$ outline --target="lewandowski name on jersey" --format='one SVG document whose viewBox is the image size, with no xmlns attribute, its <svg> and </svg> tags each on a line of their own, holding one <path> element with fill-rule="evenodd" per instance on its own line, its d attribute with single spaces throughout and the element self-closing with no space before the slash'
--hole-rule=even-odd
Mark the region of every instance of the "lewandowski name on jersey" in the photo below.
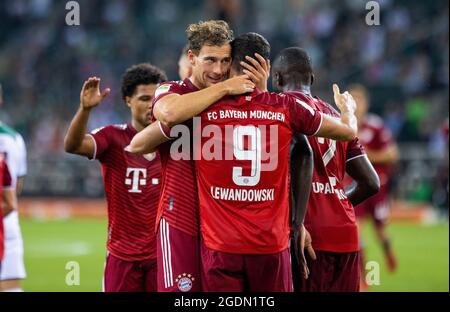
<svg viewBox="0 0 450 312">
<path fill-rule="evenodd" d="M 207 120 L 211 120 L 220 121 L 221 125 L 213 124 L 202 125 L 202 117 L 194 117 L 193 120 L 192 134 L 188 126 L 182 124 L 174 126 L 170 131 L 170 135 L 173 140 L 170 151 L 171 158 L 175 160 L 201 160 L 250 161 L 255 162 L 255 166 L 262 171 L 272 171 L 276 169 L 278 164 L 278 156 L 279 126 L 280 122 L 285 123 L 286 118 L 284 113 L 256 110 L 248 111 L 226 110 L 220 110 L 207 113 Z M 271 122 L 266 125 L 261 125 L 255 126 L 251 119 L 256 120 L 264 119 Z M 240 124 L 238 125 L 227 124 L 227 121 L 241 119 Z M 234 169 L 239 171 L 239 168 Z"/>
<path fill-rule="evenodd" d="M 246 189 L 232 188 L 228 188 L 213 186 L 209 189 L 211 189 L 211 194 L 212 198 L 219 200 L 233 201 L 256 202 L 274 201 L 274 196 L 275 190 L 274 188 L 268 189 Z"/>
</svg>

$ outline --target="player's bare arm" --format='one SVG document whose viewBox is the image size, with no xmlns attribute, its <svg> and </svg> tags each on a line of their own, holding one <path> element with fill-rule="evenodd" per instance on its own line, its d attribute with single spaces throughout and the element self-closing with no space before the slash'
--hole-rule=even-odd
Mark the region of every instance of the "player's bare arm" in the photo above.
<svg viewBox="0 0 450 312">
<path fill-rule="evenodd" d="M 24 185 L 25 178 L 23 175 L 22 177 L 18 177 L 17 180 L 16 187 L 16 191 L 18 196 L 21 195 Z"/>
<path fill-rule="evenodd" d="M 366 147 L 365 149 L 368 157 L 372 164 L 381 165 L 387 165 L 396 163 L 399 157 L 399 153 L 397 144 L 393 143 L 381 150 L 372 150 Z"/>
<path fill-rule="evenodd" d="M 333 85 L 334 99 L 336 104 L 340 112 L 340 118 L 333 117 L 323 114 L 322 124 L 319 131 L 314 135 L 318 137 L 324 137 L 336 140 L 341 140 L 348 141 L 356 138 L 358 129 L 357 124 L 357 119 L 355 115 L 356 104 L 352 96 L 347 91 L 341 94 L 338 86 L 335 84 Z"/>
<path fill-rule="evenodd" d="M 5 217 L 10 213 L 13 211 L 17 211 L 18 209 L 17 199 L 16 190 L 12 188 L 8 188 L 3 190 L 3 205 L 2 207 L 3 217 Z"/>
<path fill-rule="evenodd" d="M 354 181 L 345 191 L 347 198 L 349 199 L 353 206 L 357 205 L 378 192 L 380 188 L 380 183 L 379 178 L 375 170 L 370 162 L 366 156 L 361 156 L 363 157 L 358 157 L 347 162 L 346 166 L 346 170 L 348 174 L 352 177 Z"/>
<path fill-rule="evenodd" d="M 227 95 L 237 95 L 252 92 L 256 86 L 247 75 L 240 75 L 215 84 L 202 90 L 181 95 L 175 94 L 171 94 L 161 98 L 153 108 L 153 113 L 156 119 L 160 120 L 165 126 L 172 127 L 194 117 L 223 97 Z"/>
<path fill-rule="evenodd" d="M 267 91 L 268 90 L 267 86 L 267 82 L 270 75 L 270 60 L 267 60 L 259 54 L 255 53 L 254 57 L 246 56 L 247 62 L 241 62 L 240 65 L 244 68 L 243 73 L 249 76 L 249 77 L 255 84 L 257 88 L 263 91 Z"/>
<path fill-rule="evenodd" d="M 313 170 L 313 153 L 310 144 L 304 135 L 300 134 L 296 134 L 295 141 L 291 153 L 291 171 L 292 187 L 294 199 L 293 212 L 292 218 L 294 227 L 300 226 L 303 222 L 306 214 L 308 201 L 312 182 Z"/>
<path fill-rule="evenodd" d="M 128 152 L 142 155 L 154 152 L 159 145 L 170 140 L 170 138 L 164 134 L 162 129 L 163 125 L 158 121 L 154 122 L 135 135 L 130 143 L 125 149 Z"/>
<path fill-rule="evenodd" d="M 295 245 L 294 249 L 295 255 L 302 266 L 303 279 L 307 279 L 309 275 L 309 271 L 304 253 L 305 248 L 313 260 L 316 258 L 312 245 L 311 237 L 303 224 L 307 209 L 307 204 L 309 199 L 310 189 L 312 184 L 313 170 L 313 152 L 305 135 L 297 134 L 291 154 L 291 173 L 292 189 L 294 200 L 292 207 L 293 209 L 293 216 L 292 227 L 294 234 Z"/>
<path fill-rule="evenodd" d="M 103 99 L 110 93 L 110 89 L 107 88 L 100 92 L 100 78 L 95 77 L 91 77 L 84 82 L 80 95 L 80 106 L 77 112 L 71 122 L 64 140 L 64 148 L 66 152 L 85 156 L 92 157 L 94 153 L 95 146 L 92 138 L 86 134 L 88 121 L 91 110 L 100 104 Z"/>
</svg>

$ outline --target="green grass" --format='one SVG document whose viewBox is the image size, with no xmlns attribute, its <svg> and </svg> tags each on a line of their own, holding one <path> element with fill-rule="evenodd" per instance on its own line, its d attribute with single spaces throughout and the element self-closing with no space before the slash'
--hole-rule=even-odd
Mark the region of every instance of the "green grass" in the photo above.
<svg viewBox="0 0 450 312">
<path fill-rule="evenodd" d="M 25 261 L 28 277 L 24 282 L 24 290 L 29 291 L 101 291 L 103 270 L 105 256 L 106 220 L 90 219 L 81 219 L 61 221 L 49 221 L 45 222 L 23 219 L 21 223 L 25 245 Z M 388 229 L 393 239 L 393 244 L 399 259 L 399 270 L 393 274 L 389 274 L 386 270 L 380 247 L 375 240 L 372 228 L 365 228 L 365 239 L 367 246 L 367 260 L 377 261 L 380 265 L 380 286 L 372 286 L 371 291 L 449 291 L 449 231 L 448 224 L 442 224 L 429 226 L 404 223 L 391 224 Z M 77 261 L 80 266 L 80 286 L 66 286 L 66 275 L 70 272 L 66 268 L 66 264 L 71 261 Z"/>
<path fill-rule="evenodd" d="M 53 292 L 86 291 L 102 291 L 102 282 L 104 262 L 106 253 L 105 243 L 106 239 L 106 221 L 96 219 L 76 219 L 63 221 L 50 221 L 46 222 L 29 220 L 21 220 L 25 249 L 25 263 L 28 277 L 24 282 L 24 291 L 49 291 Z M 66 268 L 67 262 L 75 261 L 79 263 L 80 285 L 68 286 L 66 282 L 66 275 L 70 272 Z"/>
<path fill-rule="evenodd" d="M 366 261 L 375 261 L 379 263 L 380 267 L 380 286 L 373 285 L 370 289 L 372 291 L 380 291 L 389 292 L 393 291 L 430 292 L 449 292 L 449 229 L 448 224 L 430 225 L 419 225 L 407 223 L 396 223 L 388 226 L 387 230 L 391 237 L 394 250 L 396 254 L 398 262 L 398 269 L 393 273 L 389 273 L 383 255 L 381 246 L 376 240 L 375 234 L 372 227 L 368 227 L 364 229 L 364 235 L 367 248 Z"/>
</svg>

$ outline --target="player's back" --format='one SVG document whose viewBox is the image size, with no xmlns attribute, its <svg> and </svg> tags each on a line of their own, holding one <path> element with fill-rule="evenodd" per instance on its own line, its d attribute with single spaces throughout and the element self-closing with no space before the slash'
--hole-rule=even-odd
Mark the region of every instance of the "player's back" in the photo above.
<svg viewBox="0 0 450 312">
<path fill-rule="evenodd" d="M 299 116 L 293 116 L 298 108 L 293 99 L 273 93 L 254 92 L 250 95 L 224 98 L 201 114 L 202 143 L 196 151 L 200 207 L 201 232 L 206 246 L 211 249 L 225 252 L 243 254 L 265 254 L 276 253 L 287 248 L 289 235 L 289 152 L 293 129 L 301 128 L 305 132 L 314 133 L 319 125 L 321 117 L 316 115 L 313 121 L 305 121 L 302 125 Z M 194 124 L 194 130 L 201 126 Z"/>
<path fill-rule="evenodd" d="M 310 232 L 313 239 L 313 247 L 319 250 L 338 252 L 358 251 L 357 228 L 353 206 L 345 195 L 343 183 L 346 167 L 346 162 L 364 154 L 357 140 L 347 142 L 309 136 L 308 140 L 314 153 L 314 162 L 313 183 L 309 200 L 307 214 L 305 218 L 305 225 Z M 338 117 L 339 113 L 330 105 L 316 97 L 300 92 L 286 92 L 296 97 L 304 103 L 321 112 L 328 115 Z"/>
</svg>

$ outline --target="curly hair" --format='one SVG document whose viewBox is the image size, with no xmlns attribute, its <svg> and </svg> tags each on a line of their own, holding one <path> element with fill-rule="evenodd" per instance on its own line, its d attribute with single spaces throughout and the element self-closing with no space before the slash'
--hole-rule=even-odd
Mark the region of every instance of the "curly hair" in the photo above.
<svg viewBox="0 0 450 312">
<path fill-rule="evenodd" d="M 145 84 L 158 84 L 167 81 L 167 77 L 164 71 L 155 66 L 148 63 L 141 63 L 128 68 L 122 77 L 122 84 L 121 89 L 122 97 L 124 101 L 127 96 L 132 97 L 138 85 Z"/>
<path fill-rule="evenodd" d="M 198 23 L 189 25 L 186 30 L 188 42 L 189 42 L 189 49 L 198 55 L 201 49 L 204 45 L 217 46 L 221 46 L 225 44 L 230 43 L 234 38 L 233 32 L 230 28 L 227 22 L 220 20 L 212 20 L 204 22 L 202 20 Z"/>
</svg>

